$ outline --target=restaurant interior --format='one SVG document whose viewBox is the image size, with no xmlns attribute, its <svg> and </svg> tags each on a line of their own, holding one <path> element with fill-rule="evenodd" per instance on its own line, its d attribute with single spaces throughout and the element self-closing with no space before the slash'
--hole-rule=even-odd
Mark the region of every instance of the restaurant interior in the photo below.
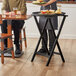
<svg viewBox="0 0 76 76">
<path fill-rule="evenodd" d="M 0 76 L 76 76 L 76 28 L 76 19 L 75 21 L 76 15 L 76 0 L 57 0 L 57 10 L 44 10 L 40 11 L 40 3 L 35 3 L 40 0 L 24 0 L 26 1 L 27 13 L 26 15 L 21 15 L 21 12 L 18 12 L 17 16 L 15 13 L 15 11 L 11 13 L 10 12 L 9 16 L 7 14 L 9 13 L 3 14 L 3 13 L 1 9 L 2 7 L 3 0 L 0 0 Z M 45 46 L 47 54 L 44 54 L 38 53 L 38 51 L 42 46 L 42 41 L 43 39 L 44 43 L 46 42 L 43 37 L 44 30 L 43 32 L 43 29 L 40 33 L 39 29 L 38 24 L 39 26 L 39 18 L 44 16 L 47 17 L 46 22 L 44 28 L 45 30 L 46 26 L 48 20 L 49 22 L 55 38 L 54 43 L 50 52 L 49 52 L 47 48 L 49 47 L 49 42 L 50 40 L 48 38 L 48 42 L 47 46 L 45 43 Z M 10 24 L 11 26 L 11 20 L 24 20 L 25 23 L 24 24 L 23 28 L 21 29 L 19 38 L 20 40 L 20 48 L 22 53 L 20 55 L 16 55 L 15 52 L 15 48 L 16 50 L 14 43 L 14 33 L 11 29 Z M 1 25 L 2 27 L 3 20 L 8 20 L 7 24 L 9 25 L 8 28 L 8 35 L 3 34 L 1 30 Z M 58 26 L 57 30 L 54 30 L 51 23 L 53 22 L 49 18 L 55 16 L 58 18 Z M 8 39 L 8 46 L 7 50 L 4 50 L 4 39 Z M 10 51 L 11 49 L 11 54 L 7 53 L 7 51 Z M 47 3 L 42 3 L 45 4 Z M 10 15 L 11 14 L 11 17 Z"/>
</svg>

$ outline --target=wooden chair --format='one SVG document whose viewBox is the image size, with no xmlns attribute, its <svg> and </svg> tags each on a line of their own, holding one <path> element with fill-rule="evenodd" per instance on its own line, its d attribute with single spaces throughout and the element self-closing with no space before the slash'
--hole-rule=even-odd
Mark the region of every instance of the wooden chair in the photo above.
<svg viewBox="0 0 76 76">
<path fill-rule="evenodd" d="M 3 65 L 4 63 L 4 53 L 8 52 L 10 50 L 12 54 L 12 58 L 14 59 L 14 55 L 13 46 L 11 39 L 12 39 L 12 35 L 7 33 L 0 33 L 0 37 L 1 47 L 0 54 L 1 52 L 1 61 Z M 4 40 L 7 39 L 9 40 L 9 44 L 8 42 L 9 45 L 7 49 L 5 51 L 4 48 Z M 0 24 L 2 24 L 2 16 L 0 14 Z"/>
<path fill-rule="evenodd" d="M 25 27 L 21 29 L 23 30 L 20 31 L 20 48 L 22 51 L 22 39 L 24 42 L 25 48 L 27 48 L 27 43 L 26 36 Z M 23 36 L 22 34 L 23 31 Z"/>
<path fill-rule="evenodd" d="M 20 47 L 22 51 L 22 40 L 24 41 L 24 44 L 26 49 L 27 48 L 26 31 L 25 31 L 25 27 L 24 28 L 22 28 L 21 32 L 20 32 Z M 32 17 L 32 15 L 28 15 L 26 20 L 27 20 Z M 22 36 L 22 31 L 23 31 L 23 36 Z M 23 37 L 23 38 L 22 37 Z"/>
</svg>

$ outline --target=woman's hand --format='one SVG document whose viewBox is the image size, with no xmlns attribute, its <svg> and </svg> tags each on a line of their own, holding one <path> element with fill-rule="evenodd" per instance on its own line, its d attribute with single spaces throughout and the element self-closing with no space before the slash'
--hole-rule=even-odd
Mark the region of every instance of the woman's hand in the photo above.
<svg viewBox="0 0 76 76">
<path fill-rule="evenodd" d="M 46 4 L 41 4 L 41 6 L 46 6 L 47 2 Z"/>
</svg>

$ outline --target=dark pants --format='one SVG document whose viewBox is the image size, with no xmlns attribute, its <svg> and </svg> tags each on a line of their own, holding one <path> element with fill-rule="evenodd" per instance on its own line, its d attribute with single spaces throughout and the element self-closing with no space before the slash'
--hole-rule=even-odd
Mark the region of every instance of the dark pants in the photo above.
<svg viewBox="0 0 76 76">
<path fill-rule="evenodd" d="M 19 33 L 22 28 L 24 24 L 24 20 L 12 20 L 11 24 L 12 22 L 12 28 L 14 32 L 14 44 L 17 44 L 15 45 L 19 47 Z M 7 20 L 4 20 L 2 26 L 1 27 L 2 33 L 7 33 Z M 5 40 L 4 43 L 7 48 L 7 40 Z"/>
<path fill-rule="evenodd" d="M 42 37 L 46 40 L 45 41 L 45 45 L 43 40 L 42 38 L 42 48 L 45 49 L 46 49 L 45 46 L 46 43 L 47 46 L 48 42 L 49 41 L 49 50 L 51 50 L 55 39 L 53 33 L 53 31 L 51 30 L 46 30 L 46 28 Z M 49 39 L 50 40 L 48 40 L 48 39 Z"/>
</svg>

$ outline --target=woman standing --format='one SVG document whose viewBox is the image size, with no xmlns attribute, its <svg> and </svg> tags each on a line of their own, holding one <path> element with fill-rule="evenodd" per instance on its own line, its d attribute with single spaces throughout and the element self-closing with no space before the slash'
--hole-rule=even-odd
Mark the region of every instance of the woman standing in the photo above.
<svg viewBox="0 0 76 76">
<path fill-rule="evenodd" d="M 54 38 L 55 40 L 53 33 L 53 31 L 51 29 L 50 23 L 48 22 L 45 30 L 43 36 L 45 40 L 45 43 L 44 45 L 44 43 L 42 39 L 42 48 L 38 51 L 41 53 L 46 53 L 46 47 L 45 49 L 45 44 L 48 44 L 48 39 L 49 39 L 49 50 L 50 52 L 54 42 Z M 45 0 L 43 1 L 48 3 L 41 5 L 41 10 L 57 10 L 56 1 L 57 0 Z M 46 21 L 46 17 L 40 17 L 39 20 L 39 28 L 40 32 L 41 32 L 44 26 Z M 58 22 L 57 17 L 53 17 L 51 18 L 50 18 L 52 22 L 54 29 L 55 30 L 56 30 L 58 26 Z M 48 33 L 47 31 L 48 29 Z M 49 38 L 48 38 L 48 37 L 49 37 Z"/>
</svg>

